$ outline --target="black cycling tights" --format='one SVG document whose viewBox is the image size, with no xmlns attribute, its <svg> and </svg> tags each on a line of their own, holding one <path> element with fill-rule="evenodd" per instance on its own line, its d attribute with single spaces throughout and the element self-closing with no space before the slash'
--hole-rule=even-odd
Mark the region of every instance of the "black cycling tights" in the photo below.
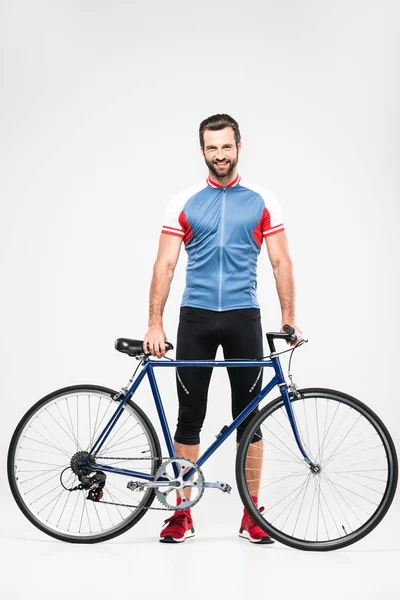
<svg viewBox="0 0 400 600">
<path fill-rule="evenodd" d="M 215 359 L 217 348 L 221 344 L 225 359 L 258 359 L 263 357 L 263 348 L 260 310 L 256 308 L 239 309 L 221 312 L 189 307 L 181 307 L 177 338 L 176 358 L 197 360 L 206 359 Z M 179 400 L 179 410 L 177 428 L 174 438 L 176 442 L 187 445 L 195 445 L 200 443 L 200 433 L 206 414 L 207 398 L 212 369 L 207 367 L 184 367 L 177 369 L 177 388 Z M 240 413 L 259 392 L 262 384 L 262 370 L 257 367 L 232 367 L 227 369 L 230 381 L 232 401 L 232 417 L 236 418 Z M 259 408 L 256 408 L 237 429 L 237 441 L 239 441 L 247 425 Z M 257 431 L 252 440 L 256 441 L 260 439 L 261 432 Z M 254 388 L 249 392 L 259 375 L 259 378 Z"/>
</svg>

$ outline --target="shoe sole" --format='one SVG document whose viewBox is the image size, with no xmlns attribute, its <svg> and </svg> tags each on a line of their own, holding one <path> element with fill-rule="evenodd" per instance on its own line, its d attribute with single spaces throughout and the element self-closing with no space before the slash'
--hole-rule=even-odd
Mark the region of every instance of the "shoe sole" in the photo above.
<svg viewBox="0 0 400 600">
<path fill-rule="evenodd" d="M 163 543 L 181 543 L 193 537 L 194 537 L 195 533 L 194 528 L 191 529 L 186 531 L 183 537 L 181 538 L 174 538 L 171 536 L 159 537 L 159 541 Z"/>
<path fill-rule="evenodd" d="M 252 543 L 265 544 L 272 544 L 275 542 L 270 537 L 266 535 L 266 536 L 260 539 L 258 539 L 252 538 L 247 530 L 240 529 L 239 532 L 239 537 L 240 537 L 247 540 Z"/>
</svg>

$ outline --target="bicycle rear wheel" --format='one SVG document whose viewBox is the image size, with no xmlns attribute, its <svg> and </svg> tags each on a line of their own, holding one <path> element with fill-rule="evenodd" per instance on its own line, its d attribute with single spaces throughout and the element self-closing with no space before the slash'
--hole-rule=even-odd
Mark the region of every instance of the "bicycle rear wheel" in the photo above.
<svg viewBox="0 0 400 600">
<path fill-rule="evenodd" d="M 275 539 L 296 549 L 319 551 L 335 550 L 357 542 L 375 528 L 389 509 L 395 493 L 398 475 L 398 465 L 395 447 L 388 431 L 377 415 L 367 406 L 355 398 L 334 390 L 312 388 L 299 391 L 299 397 L 291 395 L 291 403 L 302 442 L 307 454 L 321 470 L 314 474 L 303 458 L 297 446 L 282 398 L 275 399 L 261 410 L 246 428 L 239 447 L 236 462 L 236 479 L 241 499 L 256 523 Z M 259 504 L 266 507 L 262 515 L 250 497 L 255 494 L 259 485 Z M 262 436 L 256 432 L 260 428 Z"/>
<path fill-rule="evenodd" d="M 119 402 L 112 399 L 116 394 L 115 390 L 93 385 L 77 385 L 57 390 L 37 402 L 22 418 L 11 439 L 8 455 L 8 477 L 11 490 L 16 501 L 23 514 L 38 528 L 49 535 L 60 540 L 76 543 L 94 543 L 107 540 L 123 533 L 135 524 L 143 517 L 154 498 L 154 490 L 147 488 L 145 492 L 127 490 L 128 477 L 108 472 L 101 501 L 88 500 L 88 490 L 67 491 L 81 483 L 71 468 L 71 458 L 79 452 L 88 452 L 109 421 Z M 98 462 L 130 470 L 154 474 L 158 467 L 161 453 L 158 437 L 149 419 L 137 405 L 128 399 L 120 416 L 100 452 L 95 456 Z M 102 457 L 116 457 L 115 459 L 102 461 Z M 127 457 L 131 460 L 117 460 Z"/>
</svg>

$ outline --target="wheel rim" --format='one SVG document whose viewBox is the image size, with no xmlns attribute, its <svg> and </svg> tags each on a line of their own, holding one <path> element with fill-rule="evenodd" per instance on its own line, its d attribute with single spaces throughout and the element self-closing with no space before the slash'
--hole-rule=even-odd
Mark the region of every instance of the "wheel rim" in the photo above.
<svg viewBox="0 0 400 600">
<path fill-rule="evenodd" d="M 69 469 L 71 457 L 79 451 L 88 451 L 109 421 L 117 405 L 109 395 L 96 391 L 77 391 L 55 396 L 28 418 L 16 442 L 13 460 L 13 471 L 14 489 L 32 520 L 47 532 L 78 539 L 102 537 L 125 526 L 141 511 L 148 501 L 151 490 L 131 492 L 126 487 L 129 477 L 108 473 L 100 503 L 87 500 L 88 490 L 66 491 L 60 481 L 61 473 L 64 486 L 70 489 L 79 484 L 79 478 Z M 103 456 L 119 457 L 140 457 L 142 460 L 104 460 L 105 464 L 146 473 L 153 473 L 155 468 L 155 450 L 152 439 L 144 422 L 129 404 L 125 404 L 124 411 L 97 456 L 99 463 Z M 136 506 L 132 508 L 108 503 L 127 504 Z"/>
<path fill-rule="evenodd" d="M 307 453 L 313 462 L 321 467 L 320 473 L 314 474 L 302 458 L 296 444 L 283 402 L 274 405 L 261 425 L 263 451 L 259 503 L 265 506 L 262 517 L 257 514 L 257 520 L 283 540 L 305 546 L 335 547 L 361 537 L 382 518 L 389 505 L 387 500 L 394 473 L 392 451 L 378 420 L 368 420 L 364 409 L 345 397 L 321 393 L 315 394 L 302 394 L 302 398 L 293 400 L 292 405 L 302 442 Z M 247 444 L 245 455 L 253 458 L 252 464 L 247 462 L 245 492 L 248 500 L 254 491 L 253 486 L 257 484 L 256 457 L 251 445 Z M 255 434 L 259 440 L 256 423 L 248 439 Z"/>
</svg>

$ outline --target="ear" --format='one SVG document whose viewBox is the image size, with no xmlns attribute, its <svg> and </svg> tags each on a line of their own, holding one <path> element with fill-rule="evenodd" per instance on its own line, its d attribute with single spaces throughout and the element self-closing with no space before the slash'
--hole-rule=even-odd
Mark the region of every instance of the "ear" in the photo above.
<svg viewBox="0 0 400 600">
<path fill-rule="evenodd" d="M 242 142 L 239 142 L 237 145 L 238 153 L 240 153 L 242 148 Z"/>
</svg>

